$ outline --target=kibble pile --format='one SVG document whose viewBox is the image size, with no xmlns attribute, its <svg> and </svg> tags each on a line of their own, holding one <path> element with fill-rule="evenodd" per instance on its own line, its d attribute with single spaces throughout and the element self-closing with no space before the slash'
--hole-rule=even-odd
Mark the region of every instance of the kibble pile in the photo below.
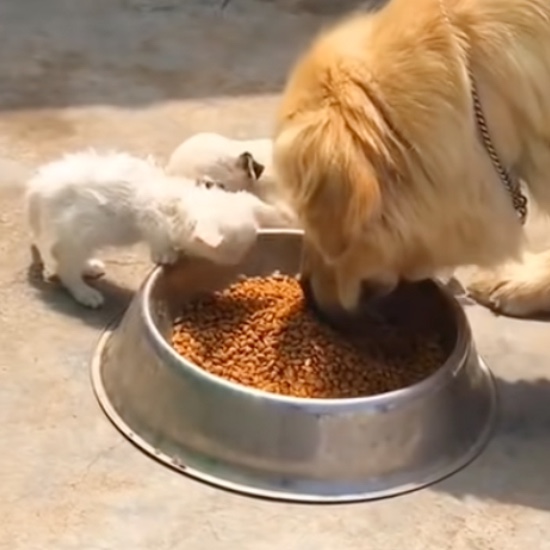
<svg viewBox="0 0 550 550">
<path fill-rule="evenodd" d="M 319 321 L 306 306 L 300 285 L 295 278 L 276 275 L 263 278 L 248 278 L 238 282 L 223 291 L 196 299 L 185 306 L 174 327 L 172 345 L 179 354 L 209 372 L 234 382 L 269 392 L 307 398 L 336 398 L 368 396 L 402 388 L 418 382 L 434 372 L 444 362 L 445 354 L 434 333 L 420 332 L 413 327 L 397 327 L 374 321 L 364 328 L 364 334 L 359 341 L 345 337 Z"/>
</svg>

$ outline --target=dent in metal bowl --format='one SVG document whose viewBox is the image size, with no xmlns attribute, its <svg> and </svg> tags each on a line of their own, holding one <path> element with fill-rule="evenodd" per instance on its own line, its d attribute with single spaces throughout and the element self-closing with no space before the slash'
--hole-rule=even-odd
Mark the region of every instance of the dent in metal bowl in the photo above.
<svg viewBox="0 0 550 550">
<path fill-rule="evenodd" d="M 204 371 L 179 356 L 169 345 L 172 323 L 182 303 L 197 291 L 220 289 L 240 275 L 269 275 L 275 270 L 290 274 L 297 273 L 301 249 L 301 231 L 262 231 L 255 248 L 240 265 L 230 269 L 195 260 L 170 271 L 155 269 L 145 282 L 118 326 L 103 336 L 93 360 L 93 385 L 101 406 L 119 430 L 150 455 L 184 473 L 214 485 L 252 495 L 302 502 L 349 502 L 391 496 L 429 485 L 461 469 L 479 454 L 490 437 L 495 419 L 496 395 L 492 375 L 475 351 L 466 317 L 454 299 L 434 283 L 425 299 L 441 300 L 454 331 L 451 356 L 438 372 L 412 387 L 376 396 L 350 399 L 301 399 L 270 394 L 228 382 Z"/>
</svg>

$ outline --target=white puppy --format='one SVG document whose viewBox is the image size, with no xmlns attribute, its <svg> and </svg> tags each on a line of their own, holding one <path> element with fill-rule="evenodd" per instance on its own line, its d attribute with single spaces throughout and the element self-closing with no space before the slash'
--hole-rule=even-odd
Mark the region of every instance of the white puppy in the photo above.
<svg viewBox="0 0 550 550">
<path fill-rule="evenodd" d="M 189 253 L 206 258 L 216 263 L 223 264 L 235 264 L 239 262 L 255 242 L 258 228 L 277 228 L 286 226 L 295 218 L 289 209 L 277 208 L 264 202 L 247 191 L 230 192 L 217 187 L 207 189 L 203 187 L 187 188 L 186 197 L 195 225 L 195 232 L 200 235 L 200 239 L 195 239 L 188 249 Z"/>
<path fill-rule="evenodd" d="M 228 190 L 232 191 L 245 190 L 255 192 L 259 181 L 264 182 L 272 177 L 272 143 L 270 139 L 241 140 L 228 138 L 219 134 L 203 132 L 196 134 L 185 140 L 176 148 L 170 157 L 166 167 L 168 173 L 193 179 L 197 179 L 206 176 L 214 180 L 219 180 L 224 182 Z"/>
<path fill-rule="evenodd" d="M 228 193 L 221 190 L 196 186 L 192 180 L 170 177 L 151 159 L 140 159 L 124 153 L 111 152 L 103 155 L 90 150 L 67 155 L 40 168 L 27 184 L 26 203 L 34 244 L 39 252 L 48 275 L 56 274 L 77 301 L 89 307 L 99 307 L 103 302 L 103 295 L 84 281 L 84 276 L 97 277 L 104 272 L 104 265 L 92 255 L 102 247 L 128 245 L 143 241 L 148 244 L 152 261 L 161 264 L 174 263 L 181 253 L 203 257 L 219 263 L 238 262 L 255 240 L 257 228 L 262 224 L 277 225 L 281 216 L 278 211 L 248 193 Z"/>
<path fill-rule="evenodd" d="M 183 141 L 170 156 L 166 169 L 169 174 L 190 178 L 211 186 L 221 182 L 224 188 L 230 191 L 246 190 L 254 194 L 262 200 L 284 211 L 289 211 L 289 207 L 279 193 L 272 162 L 272 140 L 267 138 L 248 140 L 233 139 L 214 133 L 198 133 Z M 298 227 L 297 217 L 288 218 L 285 227 Z"/>
<path fill-rule="evenodd" d="M 260 178 L 264 171 L 264 166 L 245 148 L 241 147 L 239 142 L 211 133 L 199 133 L 181 143 L 173 152 L 166 166 L 167 174 L 198 180 L 205 177 L 213 181 L 222 182 L 228 191 L 252 190 L 256 181 Z"/>
</svg>

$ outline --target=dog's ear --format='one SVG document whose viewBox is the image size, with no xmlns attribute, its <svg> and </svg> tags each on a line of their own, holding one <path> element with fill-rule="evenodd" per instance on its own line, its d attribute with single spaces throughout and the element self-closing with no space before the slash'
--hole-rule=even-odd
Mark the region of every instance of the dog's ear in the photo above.
<svg viewBox="0 0 550 550">
<path fill-rule="evenodd" d="M 265 169 L 265 166 L 255 160 L 252 154 L 248 152 L 244 152 L 237 157 L 237 167 L 245 171 L 251 179 L 259 180 Z"/>
<path fill-rule="evenodd" d="M 211 221 L 207 220 L 197 220 L 193 232 L 193 238 L 212 249 L 217 249 L 222 242 L 224 238 L 217 225 Z"/>
<path fill-rule="evenodd" d="M 281 186 L 288 196 L 306 232 L 323 254 L 326 261 L 330 263 L 338 260 L 360 236 L 381 210 L 381 191 L 378 179 L 379 175 L 367 157 L 365 150 L 337 113 L 332 115 L 320 113 L 299 122 L 288 122 L 277 136 L 274 143 L 274 160 Z"/>
</svg>

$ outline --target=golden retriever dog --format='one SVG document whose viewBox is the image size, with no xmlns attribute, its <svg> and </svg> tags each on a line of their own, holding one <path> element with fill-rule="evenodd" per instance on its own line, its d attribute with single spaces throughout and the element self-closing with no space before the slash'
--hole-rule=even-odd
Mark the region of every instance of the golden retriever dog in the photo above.
<svg viewBox="0 0 550 550">
<path fill-rule="evenodd" d="M 299 60 L 289 76 L 277 117 L 273 158 L 280 185 L 305 230 L 306 246 L 302 272 L 321 308 L 354 311 L 362 295 L 373 297 L 390 292 L 401 280 L 416 281 L 464 266 L 475 266 L 477 271 L 471 278 L 470 292 L 479 300 L 504 313 L 521 317 L 550 309 L 550 248 L 537 253 L 527 252 L 525 233 L 515 203 L 523 196 L 506 188 L 502 170 L 511 175 L 512 181 L 523 182 L 529 197 L 528 205 L 550 214 L 550 2 L 546 0 L 392 0 L 377 12 L 355 14 L 322 32 Z M 485 122 L 490 145 L 479 130 Z M 475 111 L 474 98 L 479 100 L 481 115 Z M 488 154 L 492 145 L 496 160 Z"/>
</svg>

